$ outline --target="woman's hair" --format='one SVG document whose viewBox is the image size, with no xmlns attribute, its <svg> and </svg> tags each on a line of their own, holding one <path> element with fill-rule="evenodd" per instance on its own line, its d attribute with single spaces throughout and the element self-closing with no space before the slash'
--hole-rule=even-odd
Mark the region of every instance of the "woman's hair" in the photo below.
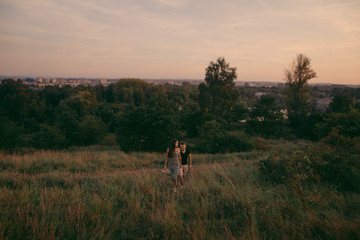
<svg viewBox="0 0 360 240">
<path fill-rule="evenodd" d="M 175 139 L 172 139 L 170 143 L 169 151 L 168 153 L 168 157 L 172 157 L 173 154 L 175 154 L 175 143 L 179 140 Z"/>
</svg>

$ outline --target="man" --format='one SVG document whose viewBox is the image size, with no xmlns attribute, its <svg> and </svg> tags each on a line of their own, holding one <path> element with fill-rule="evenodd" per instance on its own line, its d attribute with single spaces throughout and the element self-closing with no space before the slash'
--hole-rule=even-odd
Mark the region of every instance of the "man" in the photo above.
<svg viewBox="0 0 360 240">
<path fill-rule="evenodd" d="M 192 159 L 190 150 L 186 147 L 186 142 L 182 141 L 180 144 L 180 151 L 182 164 L 182 168 L 180 170 L 180 176 L 182 176 L 185 181 L 185 177 L 190 167 L 191 170 L 192 164 Z"/>
</svg>

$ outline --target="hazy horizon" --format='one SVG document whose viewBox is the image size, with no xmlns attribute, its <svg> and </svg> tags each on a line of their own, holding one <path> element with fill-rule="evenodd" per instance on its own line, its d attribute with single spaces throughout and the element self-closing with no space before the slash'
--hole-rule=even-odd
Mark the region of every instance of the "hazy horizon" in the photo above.
<svg viewBox="0 0 360 240">
<path fill-rule="evenodd" d="M 298 53 L 302 53 L 311 58 L 313 68 L 319 76 L 308 83 L 360 84 L 360 1 L 320 0 L 289 1 L 281 0 L 270 1 L 258 0 L 252 2 L 229 0 L 222 1 L 158 0 L 121 1 L 109 0 L 102 1 L 38 0 L 0 0 L 0 50 L 2 57 L 0 61 L 0 75 L 12 76 L 111 78 L 170 79 L 204 79 L 205 70 L 210 61 L 215 61 L 219 57 L 224 57 L 231 67 L 237 67 L 238 81 L 284 82 L 284 69 L 288 67 Z"/>
</svg>

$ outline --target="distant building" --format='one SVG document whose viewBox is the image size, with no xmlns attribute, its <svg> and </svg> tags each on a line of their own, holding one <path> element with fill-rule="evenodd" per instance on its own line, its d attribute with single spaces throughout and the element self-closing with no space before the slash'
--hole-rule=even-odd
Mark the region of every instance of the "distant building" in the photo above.
<svg viewBox="0 0 360 240">
<path fill-rule="evenodd" d="M 244 86 L 245 84 L 245 82 L 243 81 L 234 81 L 236 87 L 237 86 Z"/>
<path fill-rule="evenodd" d="M 100 78 L 100 84 L 105 85 L 107 85 L 108 82 L 106 78 L 102 78 L 101 80 Z"/>
<path fill-rule="evenodd" d="M 63 86 L 65 82 L 65 79 L 63 78 L 57 78 L 56 80 L 56 84 L 61 85 L 59 86 Z"/>
<path fill-rule="evenodd" d="M 259 98 L 266 93 L 262 92 L 256 92 L 255 95 L 258 99 Z"/>
<path fill-rule="evenodd" d="M 281 89 L 285 88 L 285 84 L 283 83 L 278 83 L 277 86 L 280 90 Z"/>
<path fill-rule="evenodd" d="M 86 79 L 85 78 L 81 78 L 80 83 L 82 85 L 86 85 L 87 83 Z"/>
</svg>

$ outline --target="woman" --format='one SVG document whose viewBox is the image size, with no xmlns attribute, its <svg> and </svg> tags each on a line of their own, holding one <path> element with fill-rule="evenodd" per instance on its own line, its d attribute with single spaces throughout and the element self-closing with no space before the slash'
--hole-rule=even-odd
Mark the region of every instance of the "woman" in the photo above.
<svg viewBox="0 0 360 240">
<path fill-rule="evenodd" d="M 172 139 L 174 140 L 171 140 L 170 146 L 171 147 L 167 148 L 165 162 L 164 170 L 166 170 L 166 166 L 168 161 L 169 161 L 169 166 L 171 177 L 171 178 L 173 185 L 173 191 L 176 192 L 177 178 L 178 174 L 182 167 L 181 161 L 180 150 L 178 147 L 178 140 L 176 139 Z M 180 180 L 182 181 L 182 179 L 180 176 Z"/>
</svg>

